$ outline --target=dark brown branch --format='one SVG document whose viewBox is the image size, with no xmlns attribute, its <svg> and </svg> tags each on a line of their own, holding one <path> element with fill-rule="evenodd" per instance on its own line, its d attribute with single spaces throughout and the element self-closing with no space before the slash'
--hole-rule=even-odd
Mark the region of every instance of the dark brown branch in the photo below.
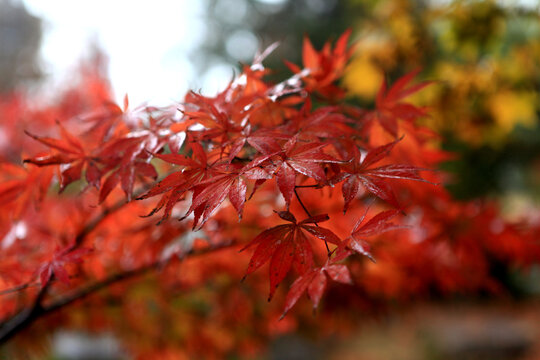
<svg viewBox="0 0 540 360">
<path fill-rule="evenodd" d="M 0 330 L 0 345 L 5 343 L 18 333 L 36 321 L 36 320 L 49 313 L 59 309 L 100 290 L 116 282 L 143 274 L 148 271 L 157 267 L 158 262 L 156 262 L 133 270 L 113 275 L 99 282 L 77 291 L 46 306 L 41 305 L 42 296 L 38 296 L 33 306 L 23 310 L 3 324 Z M 40 293 L 45 294 L 44 287 Z"/>
<path fill-rule="evenodd" d="M 115 274 L 101 281 L 79 290 L 67 296 L 63 297 L 48 305 L 43 307 L 43 314 L 49 313 L 71 304 L 77 300 L 82 299 L 100 290 L 120 281 L 138 276 L 157 268 L 160 262 L 156 261 L 147 265 L 142 266 L 138 268 L 124 272 Z"/>
<path fill-rule="evenodd" d="M 32 287 L 40 286 L 42 284 L 39 282 L 35 282 L 33 283 L 28 283 L 20 285 L 0 291 L 0 296 L 10 294 L 16 292 Z"/>
<path fill-rule="evenodd" d="M 25 328 L 33 322 L 33 319 L 38 318 L 42 313 L 43 309 L 41 303 L 47 292 L 49 282 L 47 285 L 42 287 L 38 293 L 32 305 L 24 309 L 0 325 L 0 346 L 6 342 L 16 334 Z"/>
<path fill-rule="evenodd" d="M 38 318 L 44 314 L 44 310 L 42 303 L 53 281 L 49 281 L 41 288 L 31 305 L 7 319 L 2 320 L 0 323 L 0 345 L 7 341 L 20 331 L 32 323 Z M 124 200 L 120 200 L 112 206 L 103 210 L 97 217 L 81 229 L 75 238 L 74 244 L 75 244 L 74 248 L 80 246 L 89 234 L 96 229 L 103 220 L 109 215 L 117 211 L 127 204 L 129 203 Z M 28 287 L 21 285 L 21 289 Z"/>
<path fill-rule="evenodd" d="M 160 269 L 163 265 L 163 261 L 158 260 L 134 269 L 112 275 L 96 283 L 75 291 L 70 294 L 60 298 L 47 305 L 42 305 L 41 303 L 46 292 L 47 285 L 41 289 L 33 305 L 23 310 L 4 323 L 0 328 L 0 345 L 5 343 L 18 333 L 26 328 L 43 316 L 60 309 L 97 292 L 115 283 L 142 275 L 150 271 Z M 232 246 L 235 244 L 229 243 L 222 246 L 214 247 L 205 249 L 189 254 L 190 257 L 203 255 L 216 250 Z"/>
</svg>

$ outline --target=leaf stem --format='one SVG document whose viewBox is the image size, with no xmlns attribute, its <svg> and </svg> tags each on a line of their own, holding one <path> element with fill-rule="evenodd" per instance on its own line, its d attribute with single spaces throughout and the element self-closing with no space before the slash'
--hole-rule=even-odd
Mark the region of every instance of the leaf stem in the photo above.
<svg viewBox="0 0 540 360">
<path fill-rule="evenodd" d="M 309 185 L 295 185 L 295 188 L 316 188 L 320 185 L 316 184 L 313 184 Z"/>
<path fill-rule="evenodd" d="M 309 211 L 305 205 L 302 201 L 297 191 L 296 186 L 294 190 L 295 195 L 301 206 L 308 216 L 309 217 L 311 217 L 311 215 Z M 329 248 L 328 244 L 326 240 L 324 240 L 325 245 L 327 250 L 327 254 L 329 258 L 331 256 L 331 252 Z M 317 227 L 319 226 L 318 223 L 314 222 Z"/>
</svg>

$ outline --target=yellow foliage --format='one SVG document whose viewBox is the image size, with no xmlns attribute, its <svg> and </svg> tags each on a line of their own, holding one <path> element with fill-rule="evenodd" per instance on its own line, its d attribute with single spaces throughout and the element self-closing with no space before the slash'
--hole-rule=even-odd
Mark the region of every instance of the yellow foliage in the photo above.
<svg viewBox="0 0 540 360">
<path fill-rule="evenodd" d="M 515 126 L 519 124 L 524 126 L 531 127 L 536 123 L 536 107 L 537 95 L 534 93 L 521 92 L 519 93 L 507 91 L 504 91 L 493 94 L 487 101 L 491 114 L 503 132 L 510 132 Z"/>
<path fill-rule="evenodd" d="M 381 70 L 373 64 L 371 58 L 367 55 L 365 55 L 356 57 L 349 67 L 346 75 L 343 80 L 345 86 L 350 94 L 356 95 L 368 99 L 372 99 L 375 95 L 382 82 L 384 77 Z"/>
<path fill-rule="evenodd" d="M 401 46 L 407 50 L 412 51 L 416 50 L 416 38 L 414 22 L 410 16 L 403 15 L 401 16 L 397 16 L 392 18 L 390 24 L 392 31 L 396 36 L 398 42 Z"/>
<path fill-rule="evenodd" d="M 395 52 L 390 42 L 382 36 L 371 35 L 358 43 L 355 57 L 348 67 L 343 80 L 343 84 L 350 94 L 366 99 L 373 99 L 384 79 L 384 73 L 380 66 L 388 66 L 394 64 Z"/>
<path fill-rule="evenodd" d="M 417 3 L 413 0 L 386 0 L 380 1 L 356 0 L 371 8 L 371 17 L 368 21 L 370 38 L 361 40 L 354 58 L 344 78 L 344 83 L 351 95 L 367 99 L 373 99 L 385 74 L 403 74 L 418 68 L 424 69 L 421 78 L 435 80 L 437 84 L 426 88 L 414 99 L 423 104 L 430 104 L 430 117 L 423 120 L 425 124 L 440 132 L 451 133 L 457 138 L 476 146 L 486 144 L 503 145 L 516 125 L 532 127 L 538 123 L 537 117 L 540 83 L 540 15 L 534 12 L 518 11 L 494 0 L 485 0 Z"/>
</svg>

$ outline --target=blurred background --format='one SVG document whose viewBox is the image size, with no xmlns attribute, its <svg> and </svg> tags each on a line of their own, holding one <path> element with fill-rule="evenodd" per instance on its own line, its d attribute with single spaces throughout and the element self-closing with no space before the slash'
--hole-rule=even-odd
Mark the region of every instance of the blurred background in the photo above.
<svg viewBox="0 0 540 360">
<path fill-rule="evenodd" d="M 350 27 L 358 46 L 342 83 L 348 90 L 348 102 L 370 107 L 385 76 L 391 80 L 420 67 L 420 78 L 436 82 L 416 96 L 416 100 L 429 105 L 431 116 L 423 121 L 442 136 L 443 147 L 455 153 L 455 159 L 443 164 L 450 177 L 448 187 L 455 197 L 465 200 L 482 196 L 499 200 L 507 218 L 539 222 L 540 182 L 540 4 L 533 0 L 510 1 L 382 0 L 234 0 L 175 1 L 155 0 L 150 4 L 145 1 L 0 0 L 0 100 L 14 93 L 30 94 L 36 103 L 51 101 L 73 78 L 73 74 L 81 62 L 99 54 L 105 54 L 107 75 L 118 101 L 128 92 L 132 104 L 164 105 L 180 99 L 191 88 L 210 96 L 225 87 L 242 63 L 249 63 L 257 51 L 277 41 L 281 44 L 268 60 L 268 66 L 276 70 L 271 76 L 277 80 L 288 75 L 282 59 L 300 64 L 302 37 L 307 34 L 317 49 Z M 342 343 L 314 344 L 299 335 L 276 339 L 267 357 L 278 359 L 305 359 L 332 353 L 335 359 L 540 359 L 540 317 L 538 303 L 515 306 L 512 302 L 480 307 L 469 301 L 458 304 L 419 305 L 396 317 L 366 323 L 358 328 L 360 335 Z M 105 348 L 103 357 L 116 358 L 118 350 L 113 338 L 108 335 L 96 338 L 60 332 L 54 339 L 58 358 L 77 358 L 77 351 Z M 537 297 L 540 292 L 540 271 L 538 267 L 513 279 L 517 296 Z"/>
<path fill-rule="evenodd" d="M 454 194 L 463 199 L 481 195 L 512 196 L 509 200 L 513 209 L 524 212 L 531 197 L 539 198 L 538 176 L 540 143 L 538 122 L 540 74 L 540 21 L 537 1 L 470 1 L 262 0 L 155 1 L 150 7 L 145 1 L 115 1 L 74 2 L 63 0 L 0 0 L 0 91 L 5 93 L 16 89 L 35 92 L 45 99 L 59 92 L 62 84 L 69 84 L 75 70 L 82 60 L 99 50 L 106 54 L 108 75 L 117 101 L 128 93 L 132 104 L 148 103 L 160 106 L 181 100 L 186 91 L 194 89 L 210 96 L 225 87 L 241 63 L 249 63 L 256 51 L 277 41 L 281 44 L 268 61 L 269 68 L 278 69 L 273 76 L 278 79 L 288 75 L 282 58 L 299 64 L 302 38 L 307 34 L 318 48 L 329 38 L 335 38 L 347 28 L 353 28 L 357 50 L 343 83 L 348 88 L 351 101 L 369 106 L 385 74 L 391 79 L 417 68 L 422 68 L 421 76 L 438 82 L 420 94 L 422 102 L 432 104 L 432 118 L 426 120 L 437 131 L 443 134 L 446 148 L 461 153 L 460 161 L 447 164 L 447 170 L 460 174 L 450 187 Z"/>
</svg>

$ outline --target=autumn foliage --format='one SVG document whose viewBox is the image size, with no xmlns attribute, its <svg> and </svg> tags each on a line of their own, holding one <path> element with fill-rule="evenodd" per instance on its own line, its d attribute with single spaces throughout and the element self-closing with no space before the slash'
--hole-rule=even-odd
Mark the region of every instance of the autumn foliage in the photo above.
<svg viewBox="0 0 540 360">
<path fill-rule="evenodd" d="M 252 355 L 269 335 L 292 330 L 301 323 L 323 319 L 331 327 L 347 320 L 334 314 L 352 312 L 389 301 L 476 293 L 505 294 L 505 285 L 496 275 L 503 269 L 524 269 L 540 260 L 537 223 L 509 223 L 500 214 L 496 203 L 485 200 L 457 203 L 444 188 L 445 174 L 436 170 L 440 163 L 453 156 L 441 150 L 439 136 L 416 121 L 429 115 L 429 109 L 409 103 L 406 98 L 431 84 L 415 80 L 418 69 L 390 84 L 382 83 L 373 109 L 360 108 L 349 102 L 339 83 L 351 55 L 348 31 L 333 44 L 329 42 L 319 51 L 305 38 L 302 65 L 287 64 L 294 74 L 279 84 L 264 80 L 271 71 L 262 65 L 271 48 L 254 59 L 225 89 L 212 98 L 190 91 L 183 101 L 169 107 L 131 106 L 126 95 L 123 105 L 114 104 L 99 62 L 82 67 L 80 83 L 53 105 L 36 109 L 20 94 L 0 101 L 0 120 L 4 136 L 0 140 L 0 252 L 0 319 L 0 341 L 24 341 L 24 332 L 43 335 L 58 326 L 93 329 L 114 328 L 128 351 L 139 356 L 220 356 L 233 351 Z M 314 318 L 301 299 L 305 292 L 314 308 L 326 304 Z M 153 341 L 164 335 L 172 341 L 156 350 Z M 193 296 L 208 307 L 202 312 L 190 306 Z M 121 315 L 105 316 L 105 308 L 116 306 Z M 158 311 L 144 307 L 149 296 Z M 134 333 L 143 334 L 144 341 L 135 341 Z M 141 295 L 137 288 L 149 289 Z M 275 297 L 271 304 L 261 304 Z"/>
</svg>

